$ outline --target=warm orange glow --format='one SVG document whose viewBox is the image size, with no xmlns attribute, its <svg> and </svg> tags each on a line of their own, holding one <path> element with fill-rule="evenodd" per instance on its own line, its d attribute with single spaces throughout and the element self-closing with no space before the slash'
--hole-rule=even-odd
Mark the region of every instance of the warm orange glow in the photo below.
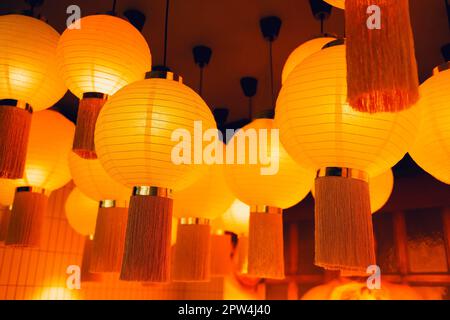
<svg viewBox="0 0 450 320">
<path fill-rule="evenodd" d="M 94 235 L 97 217 L 99 203 L 96 201 L 91 199 L 81 192 L 79 188 L 74 188 L 67 199 L 65 206 L 65 210 L 67 219 L 70 225 L 75 231 L 84 236 L 90 236 Z"/>
<path fill-rule="evenodd" d="M 447 70 L 437 73 L 420 86 L 421 98 L 419 104 L 424 110 L 418 136 L 413 147 L 410 152 L 411 156 L 419 166 L 439 180 L 450 185 L 450 110 L 449 106 L 450 92 L 450 70 Z"/>
<path fill-rule="evenodd" d="M 146 72 L 151 69 L 151 55 L 147 42 L 138 30 L 126 21 L 120 18 L 108 15 L 94 15 L 81 18 L 81 29 L 66 29 L 62 35 L 57 50 L 57 59 L 62 77 L 70 91 L 80 98 L 87 92 L 96 92 L 111 95 L 127 84 L 143 79 Z"/>
<path fill-rule="evenodd" d="M 13 202 L 16 188 L 16 183 L 14 180 L 4 179 L 0 179 L 0 206 L 11 206 Z"/>
<path fill-rule="evenodd" d="M 50 25 L 38 19 L 22 15 L 11 14 L 0 17 L 0 63 L 0 99 L 14 99 L 24 101 L 31 105 L 34 111 L 42 110 L 53 106 L 65 93 L 67 89 L 58 74 L 56 59 L 56 49 L 60 36 Z"/>
<path fill-rule="evenodd" d="M 78 299 L 76 290 L 70 290 L 66 288 L 62 287 L 51 287 L 47 288 L 44 288 L 33 297 L 33 300 L 76 300 Z"/>
<path fill-rule="evenodd" d="M 223 225 L 226 231 L 232 232 L 238 235 L 248 235 L 249 222 L 250 210 L 250 206 L 237 199 L 236 199 L 227 211 L 223 214 L 221 218 L 223 222 Z"/>
<path fill-rule="evenodd" d="M 71 150 L 74 133 L 75 128 L 73 124 L 62 115 L 57 112 L 49 110 L 44 110 L 33 115 L 27 154 L 24 179 L 19 180 L 20 185 L 38 187 L 51 191 L 59 188 L 63 186 L 71 180 L 70 170 L 68 164 L 68 158 Z"/>
</svg>

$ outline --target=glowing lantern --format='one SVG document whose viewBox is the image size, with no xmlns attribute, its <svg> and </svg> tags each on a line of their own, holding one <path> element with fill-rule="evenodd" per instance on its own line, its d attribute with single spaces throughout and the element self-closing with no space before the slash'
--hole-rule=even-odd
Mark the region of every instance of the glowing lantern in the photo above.
<svg viewBox="0 0 450 320">
<path fill-rule="evenodd" d="M 257 119 L 240 130 L 230 141 L 227 146 L 227 158 L 233 151 L 235 159 L 234 164 L 226 164 L 226 175 L 228 183 L 231 189 L 238 198 L 251 206 L 249 237 L 249 275 L 267 278 L 284 278 L 283 230 L 282 221 L 282 210 L 290 207 L 301 201 L 310 192 L 314 179 L 314 173 L 303 169 L 288 155 L 278 140 L 278 132 L 272 119 Z M 252 154 L 259 151 L 258 155 L 266 151 L 268 158 L 267 164 L 263 164 L 264 160 L 254 161 Z M 243 151 L 246 158 L 241 165 L 239 160 Z M 256 144 L 252 142 L 252 137 L 256 138 Z M 240 142 L 244 140 L 245 146 Z"/>
<path fill-rule="evenodd" d="M 214 220 L 211 225 L 212 234 L 211 237 L 211 277 L 223 277 L 231 273 L 232 267 L 231 261 L 232 247 L 232 239 L 231 234 L 225 232 L 226 226 L 222 217 L 219 217 Z"/>
<path fill-rule="evenodd" d="M 295 68 L 298 65 L 305 59 L 314 53 L 321 50 L 325 45 L 337 39 L 333 37 L 323 36 L 322 37 L 318 37 L 308 41 L 302 44 L 293 51 L 289 56 L 284 66 L 282 73 L 282 83 L 284 84 L 290 74 Z"/>
<path fill-rule="evenodd" d="M 330 4 L 335 7 L 342 9 L 345 9 L 345 0 L 326 0 L 324 1 Z"/>
<path fill-rule="evenodd" d="M 197 180 L 202 174 L 202 165 L 175 163 L 172 153 L 180 143 L 171 138 L 173 133 L 179 133 L 183 136 L 188 135 L 187 139 L 201 139 L 204 130 L 216 128 L 214 117 L 205 102 L 193 90 L 182 84 L 181 79 L 168 72 L 150 72 L 146 80 L 136 82 L 121 89 L 107 102 L 100 113 L 96 127 L 95 140 L 98 156 L 106 171 L 117 181 L 129 187 L 134 188 L 130 203 L 124 258 L 121 273 L 121 280 L 159 282 L 169 281 L 170 272 L 170 247 L 172 212 L 172 191 L 182 190 Z M 194 146 L 199 143 L 185 140 L 181 144 L 188 145 L 188 151 L 182 153 L 195 156 Z"/>
<path fill-rule="evenodd" d="M 29 132 L 31 123 L 31 113 L 49 108 L 61 98 L 67 90 L 63 83 L 58 76 L 57 66 L 55 61 L 57 44 L 60 36 L 52 27 L 40 20 L 28 16 L 11 14 L 0 16 L 0 77 L 0 178 L 17 179 L 23 176 Z"/>
<path fill-rule="evenodd" d="M 6 243 L 7 245 L 28 246 L 37 246 L 39 242 L 44 214 L 46 210 L 48 195 L 54 190 L 61 188 L 71 180 L 68 159 L 74 132 L 74 125 L 63 116 L 55 111 L 46 110 L 34 114 L 30 132 L 24 178 L 18 182 L 20 186 L 16 191 Z"/>
<path fill-rule="evenodd" d="M 224 166 L 219 164 L 207 166 L 207 173 L 196 182 L 187 188 L 174 194 L 174 215 L 179 219 L 177 237 L 177 242 L 175 249 L 173 276 L 172 280 L 177 281 L 208 281 L 210 276 L 211 238 L 210 239 L 211 231 L 210 222 L 218 217 L 222 214 L 229 208 L 233 201 L 234 197 L 229 190 L 224 175 Z M 223 150 L 223 145 L 220 141 L 221 147 Z"/>
<path fill-rule="evenodd" d="M 5 241 L 9 224 L 11 212 L 10 208 L 13 203 L 15 191 L 16 189 L 16 185 L 15 181 L 7 179 L 0 179 L 0 242 Z"/>
<path fill-rule="evenodd" d="M 98 114 L 108 97 L 126 85 L 144 78 L 145 72 L 151 68 L 151 54 L 147 43 L 138 30 L 125 20 L 114 16 L 106 15 L 95 15 L 82 18 L 73 25 L 68 27 L 62 35 L 57 48 L 57 59 L 62 77 L 70 91 L 81 99 L 78 112 L 77 125 L 73 148 L 74 152 L 84 158 L 95 159 L 94 131 Z M 76 23 L 80 23 L 80 28 L 76 28 Z"/>
<path fill-rule="evenodd" d="M 367 180 L 368 176 L 375 176 L 390 169 L 404 156 L 414 139 L 417 130 L 418 116 L 414 109 L 398 113 L 381 113 L 371 114 L 355 112 L 346 102 L 346 59 L 344 45 L 335 45 L 314 54 L 302 62 L 291 74 L 282 89 L 277 102 L 276 119 L 283 145 L 293 158 L 304 166 L 318 170 L 315 188 L 316 192 L 316 255 L 315 264 L 330 269 L 352 269 L 365 272 L 367 266 L 374 264 L 375 260 L 369 191 Z"/>
<path fill-rule="evenodd" d="M 90 160 L 81 158 L 76 153 L 71 153 L 69 160 L 69 165 L 75 185 L 86 195 L 99 203 L 96 227 L 93 248 L 93 252 L 91 264 L 91 271 L 96 272 L 119 272 L 122 260 L 128 211 L 127 207 L 131 190 L 112 179 L 103 168 L 98 159 L 94 159 Z"/>
<path fill-rule="evenodd" d="M 450 164 L 449 160 L 450 154 L 450 120 L 449 97 L 450 63 L 449 62 L 441 67 L 435 68 L 433 76 L 421 85 L 421 100 L 419 104 L 424 110 L 418 136 L 413 147 L 410 151 L 412 157 L 418 165 L 437 179 L 447 184 L 450 184 Z"/>
</svg>

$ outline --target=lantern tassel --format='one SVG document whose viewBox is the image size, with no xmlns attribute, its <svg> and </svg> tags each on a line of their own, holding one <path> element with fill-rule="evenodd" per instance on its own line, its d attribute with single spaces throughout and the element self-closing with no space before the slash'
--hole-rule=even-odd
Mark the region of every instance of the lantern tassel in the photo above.
<svg viewBox="0 0 450 320">
<path fill-rule="evenodd" d="M 40 243 L 40 238 L 45 214 L 47 209 L 48 197 L 43 190 L 38 190 L 27 187 L 19 187 L 16 192 L 5 244 L 13 246 L 32 247 L 38 247 Z"/>
<path fill-rule="evenodd" d="M 81 157 L 85 159 L 98 159 L 95 150 L 94 135 L 96 122 L 99 114 L 106 101 L 107 96 L 100 94 L 85 94 L 85 96 L 80 100 L 77 119 L 77 125 L 76 127 L 73 145 L 73 151 Z"/>
<path fill-rule="evenodd" d="M 231 258 L 232 244 L 231 235 L 227 234 L 216 234 L 211 236 L 211 277 L 222 277 L 226 276 L 230 274 L 232 269 L 231 264 Z"/>
<path fill-rule="evenodd" d="M 346 0 L 347 62 L 348 102 L 357 111 L 372 113 L 381 112 L 398 112 L 409 108 L 417 102 L 419 97 L 417 65 L 415 57 L 414 43 L 410 20 L 408 0 Z M 368 8 L 372 5 L 376 5 L 381 9 L 379 17 L 368 14 Z M 372 29 L 368 27 L 372 20 L 376 22 L 377 17 L 381 22 L 380 29 Z"/>
<path fill-rule="evenodd" d="M 233 259 L 236 266 L 237 273 L 241 275 L 248 275 L 248 261 L 249 241 L 248 236 L 242 235 L 240 236 L 239 236 L 234 258 Z"/>
<path fill-rule="evenodd" d="M 133 195 L 130 200 L 130 204 L 123 260 L 121 271 L 120 279 L 127 281 L 168 282 L 170 278 L 171 234 L 172 214 L 173 201 L 170 197 L 145 195 Z"/>
<path fill-rule="evenodd" d="M 282 214 L 280 209 L 279 212 L 250 212 L 249 236 L 248 276 L 272 279 L 285 279 L 284 260 L 284 252 L 283 229 Z"/>
<path fill-rule="evenodd" d="M 23 177 L 25 165 L 28 142 L 32 116 L 31 111 L 12 106 L 4 106 L 0 101 L 0 178 L 9 179 L 18 179 Z"/>
<path fill-rule="evenodd" d="M 184 282 L 202 282 L 209 281 L 210 277 L 211 236 L 210 238 L 211 227 L 208 223 L 190 223 L 188 219 L 180 219 L 177 231 L 177 241 L 175 245 L 175 251 L 172 278 L 173 281 Z"/>
<path fill-rule="evenodd" d="M 366 181 L 353 178 L 329 176 L 327 177 L 317 177 L 315 187 L 316 196 L 315 211 L 315 264 L 329 270 L 343 270 L 348 273 L 364 273 L 369 265 L 375 264 L 374 241 L 372 225 L 372 218 L 370 206 L 369 186 Z"/>
<path fill-rule="evenodd" d="M 10 211 L 9 207 L 0 207 L 0 242 L 4 242 L 6 240 L 8 227 L 9 225 L 11 213 L 11 209 Z"/>
<path fill-rule="evenodd" d="M 119 273 L 121 268 L 125 239 L 128 215 L 128 208 L 112 207 L 107 208 L 103 207 L 100 207 L 98 212 L 94 239 L 92 260 L 90 266 L 90 271 L 97 273 Z"/>
<path fill-rule="evenodd" d="M 93 247 L 94 243 L 92 239 L 92 236 L 87 236 L 85 239 L 82 259 L 81 268 L 81 274 L 80 278 L 81 282 L 96 282 L 101 281 L 101 275 L 97 273 L 97 274 L 90 271 L 92 261 L 93 253 Z"/>
</svg>

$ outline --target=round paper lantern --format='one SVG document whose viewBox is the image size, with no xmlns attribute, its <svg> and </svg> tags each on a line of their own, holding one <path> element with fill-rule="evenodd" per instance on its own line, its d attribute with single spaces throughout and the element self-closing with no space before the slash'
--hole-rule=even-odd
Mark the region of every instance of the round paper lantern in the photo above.
<svg viewBox="0 0 450 320">
<path fill-rule="evenodd" d="M 196 182 L 187 188 L 174 194 L 174 215 L 179 218 L 177 237 L 178 241 L 175 247 L 173 278 L 174 281 L 209 281 L 210 273 L 211 247 L 211 229 L 210 222 L 225 212 L 230 206 L 234 200 L 234 197 L 229 189 L 225 180 L 224 171 L 224 166 L 220 164 L 215 164 L 206 167 L 207 173 Z M 224 148 L 223 143 L 219 142 L 222 149 Z"/>
<path fill-rule="evenodd" d="M 0 179 L 0 242 L 5 241 L 7 234 L 8 227 L 10 219 L 11 212 L 10 208 L 13 203 L 16 188 L 16 184 L 14 180 L 4 179 Z"/>
<path fill-rule="evenodd" d="M 0 55 L 0 178 L 16 179 L 22 178 L 25 164 L 25 160 L 31 120 L 31 113 L 49 108 L 59 100 L 67 90 L 63 82 L 58 76 L 56 60 L 56 49 L 60 36 L 51 26 L 40 20 L 28 16 L 11 14 L 0 16 L 0 45 L 2 49 Z"/>
<path fill-rule="evenodd" d="M 326 0 L 324 1 L 330 4 L 335 7 L 342 9 L 345 9 L 345 0 Z"/>
<path fill-rule="evenodd" d="M 66 201 L 65 208 L 66 216 L 68 221 L 70 225 L 78 234 L 92 238 L 94 237 L 95 233 L 95 229 L 99 204 L 94 200 L 85 195 L 80 189 L 76 187 L 72 191 Z"/>
<path fill-rule="evenodd" d="M 109 15 L 95 15 L 82 18 L 75 23 L 80 23 L 80 28 L 69 27 L 62 35 L 57 48 L 57 59 L 61 75 L 70 91 L 81 99 L 78 112 L 77 125 L 73 149 L 78 155 L 89 159 L 96 158 L 94 140 L 95 124 L 99 113 L 108 96 L 112 95 L 127 84 L 144 79 L 145 74 L 151 67 L 151 55 L 147 42 L 137 29 L 128 22 L 120 18 Z"/>
<path fill-rule="evenodd" d="M 160 282 L 168 281 L 170 272 L 170 245 L 172 213 L 172 205 L 171 192 L 186 188 L 202 175 L 202 166 L 194 164 L 195 158 L 203 151 L 194 148 L 202 138 L 204 130 L 217 128 L 212 113 L 204 101 L 193 90 L 182 84 L 181 79 L 168 72 L 150 72 L 146 80 L 136 82 L 121 89 L 106 103 L 98 118 L 95 135 L 97 153 L 106 171 L 119 182 L 134 189 L 130 204 L 124 260 L 121 275 L 121 280 Z M 179 162 L 180 154 L 188 159 Z"/>
<path fill-rule="evenodd" d="M 28 246 L 37 246 L 39 242 L 43 220 L 49 193 L 64 186 L 71 180 L 68 159 L 74 132 L 74 125 L 57 111 L 45 110 L 33 114 L 27 153 L 24 178 L 18 181 L 19 186 L 16 191 L 8 234 L 6 242 L 7 245 Z"/>
<path fill-rule="evenodd" d="M 421 96 L 421 100 L 419 104 L 424 110 L 418 135 L 414 145 L 410 151 L 411 156 L 418 165 L 437 179 L 446 184 L 450 184 L 450 164 L 448 160 L 450 156 L 450 121 L 449 98 L 450 63 L 441 67 L 435 68 L 434 75 L 422 84 L 420 88 Z"/>
<path fill-rule="evenodd" d="M 404 156 L 414 139 L 417 129 L 418 115 L 415 109 L 397 113 L 379 113 L 371 114 L 355 112 L 346 102 L 346 58 L 344 45 L 336 45 L 313 54 L 303 61 L 291 74 L 282 89 L 277 102 L 276 117 L 277 124 L 280 128 L 280 137 L 285 148 L 296 161 L 304 166 L 318 170 L 315 188 L 316 192 L 316 264 L 329 269 L 352 269 L 365 272 L 368 265 L 373 265 L 375 261 L 368 178 L 383 173 L 395 165 Z"/>
<path fill-rule="evenodd" d="M 327 36 L 321 36 L 308 41 L 302 44 L 293 51 L 289 56 L 284 66 L 282 73 L 282 83 L 284 84 L 290 74 L 295 68 L 299 64 L 306 58 L 320 50 L 327 44 L 337 39 L 336 38 Z"/>
<path fill-rule="evenodd" d="M 249 274 L 260 277 L 269 278 L 284 278 L 284 270 L 282 210 L 290 207 L 298 203 L 310 192 L 314 179 L 314 171 L 308 171 L 299 166 L 287 153 L 278 141 L 278 131 L 272 119 L 257 119 L 240 130 L 230 141 L 227 146 L 227 152 L 234 152 L 235 162 L 226 166 L 226 178 L 231 189 L 238 198 L 251 206 L 249 237 Z M 261 159 L 256 162 L 252 160 L 252 153 L 259 152 L 259 154 L 266 151 L 272 170 L 265 172 L 263 168 L 267 169 L 268 165 L 262 164 Z M 240 165 L 239 158 L 239 153 L 245 152 L 246 160 Z M 255 138 L 258 145 L 252 144 L 251 139 L 242 140 L 246 136 Z M 241 145 L 243 140 L 246 145 Z"/>
<path fill-rule="evenodd" d="M 232 232 L 239 236 L 242 235 L 248 235 L 249 224 L 250 214 L 250 206 L 246 204 L 238 199 L 235 200 L 227 211 L 221 217 L 223 221 L 224 229 L 228 231 Z"/>
<path fill-rule="evenodd" d="M 72 152 L 69 158 L 69 164 L 75 185 L 86 195 L 99 203 L 95 235 L 93 245 L 93 252 L 90 267 L 91 271 L 100 273 L 119 272 L 121 267 L 125 237 L 126 225 L 128 217 L 128 203 L 131 193 L 131 189 L 127 188 L 111 178 L 106 172 L 98 159 L 85 159 Z"/>
</svg>

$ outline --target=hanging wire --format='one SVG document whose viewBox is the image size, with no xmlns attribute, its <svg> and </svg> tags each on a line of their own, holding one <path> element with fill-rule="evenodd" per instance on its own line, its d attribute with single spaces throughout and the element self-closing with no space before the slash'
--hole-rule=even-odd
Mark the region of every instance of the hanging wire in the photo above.
<svg viewBox="0 0 450 320">
<path fill-rule="evenodd" d="M 169 14 L 170 4 L 170 0 L 166 0 L 165 22 L 164 37 L 164 47 L 163 66 L 166 67 L 167 67 L 167 56 L 168 38 L 168 30 Z"/>
<path fill-rule="evenodd" d="M 271 95 L 272 107 L 275 107 L 275 98 L 274 81 L 274 77 L 273 58 L 273 41 L 269 41 L 269 57 L 270 73 L 270 77 Z"/>
<path fill-rule="evenodd" d="M 251 120 L 253 119 L 253 108 L 252 97 L 249 97 L 248 106 L 248 110 L 249 114 L 248 119 Z"/>
<path fill-rule="evenodd" d="M 112 10 L 112 14 L 115 15 L 116 11 L 117 0 L 113 0 Z"/>
<path fill-rule="evenodd" d="M 199 86 L 199 94 L 202 98 L 203 96 L 203 84 L 204 68 L 202 67 L 198 68 L 200 69 Z"/>
<path fill-rule="evenodd" d="M 443 0 L 445 1 L 445 5 L 446 5 L 448 20 L 449 26 L 450 29 L 450 5 L 449 0 Z"/>
</svg>

